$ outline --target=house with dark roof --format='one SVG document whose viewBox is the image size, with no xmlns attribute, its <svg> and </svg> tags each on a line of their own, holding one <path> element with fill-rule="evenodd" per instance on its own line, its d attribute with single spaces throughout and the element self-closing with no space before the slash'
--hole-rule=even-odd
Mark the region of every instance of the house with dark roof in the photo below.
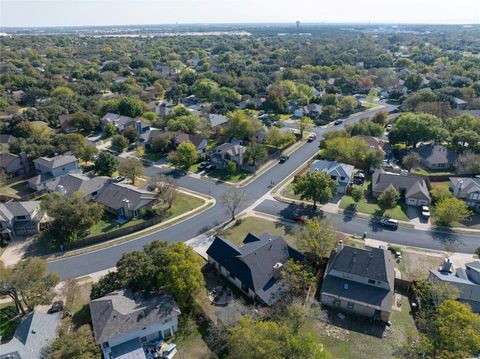
<svg viewBox="0 0 480 359">
<path fill-rule="evenodd" d="M 305 106 L 298 108 L 294 111 L 294 117 L 299 118 L 306 116 L 311 117 L 309 118 L 315 119 L 319 118 L 322 112 L 322 106 L 318 104 L 312 103 Z"/>
<path fill-rule="evenodd" d="M 321 172 L 326 173 L 334 180 L 338 183 L 337 192 L 343 194 L 347 192 L 348 187 L 351 182 L 353 175 L 354 166 L 334 161 L 320 160 L 314 160 L 309 169 L 309 172 Z"/>
<path fill-rule="evenodd" d="M 111 293 L 90 302 L 90 309 L 95 342 L 101 347 L 104 358 L 141 359 L 147 358 L 144 348 L 147 344 L 171 337 L 178 329 L 178 317 L 181 313 L 173 297 L 166 295 L 155 295 L 147 298 L 138 293 L 133 293 L 128 290 L 119 290 Z"/>
<path fill-rule="evenodd" d="M 436 270 L 430 270 L 428 281 L 447 284 L 458 289 L 459 293 L 458 300 L 463 303 L 470 305 L 473 312 L 480 313 L 480 262 L 478 260 L 465 264 L 465 268 L 461 267 L 453 269 L 451 260 L 447 257 L 441 267 Z"/>
<path fill-rule="evenodd" d="M 426 181 L 423 177 L 410 174 L 407 170 L 402 170 L 400 174 L 396 173 L 385 172 L 385 171 L 381 169 L 375 171 L 372 176 L 372 196 L 377 197 L 387 189 L 391 188 L 395 189 L 404 200 L 406 204 L 414 206 L 422 206 L 431 204 L 431 199 Z"/>
<path fill-rule="evenodd" d="M 69 133 L 74 133 L 78 131 L 76 127 L 72 126 L 70 121 L 71 121 L 74 115 L 75 114 L 67 114 L 65 115 L 60 115 L 58 118 L 60 126 L 63 132 L 68 134 Z"/>
<path fill-rule="evenodd" d="M 106 211 L 120 217 L 131 218 L 137 217 L 141 210 L 152 208 L 156 200 L 156 193 L 140 189 L 132 185 L 117 183 L 108 183 L 99 193 L 96 199 L 96 202 L 103 204 Z"/>
<path fill-rule="evenodd" d="M 205 137 L 198 135 L 187 134 L 185 133 L 181 133 L 176 135 L 172 138 L 173 147 L 176 149 L 181 143 L 188 142 L 192 143 L 195 147 L 198 153 L 205 153 L 207 147 L 208 141 Z"/>
<path fill-rule="evenodd" d="M 80 173 L 68 173 L 68 174 L 50 179 L 45 184 L 45 189 L 49 192 L 59 192 L 66 196 L 70 196 L 76 192 L 80 192 L 86 200 L 90 200 L 95 199 L 98 194 L 109 182 L 111 178 L 104 176 L 99 176 L 87 175 Z"/>
<path fill-rule="evenodd" d="M 128 127 L 134 125 L 135 121 L 134 119 L 130 117 L 112 113 L 107 113 L 100 120 L 102 127 L 109 123 L 110 123 L 114 125 L 118 132 L 122 132 L 123 131 Z"/>
<path fill-rule="evenodd" d="M 480 211 L 480 177 L 471 178 L 467 177 L 450 177 L 450 188 L 454 196 L 455 197 L 464 200 L 469 208 Z"/>
<path fill-rule="evenodd" d="M 243 241 L 243 245 L 239 247 L 229 241 L 216 237 L 210 246 L 207 250 L 208 260 L 211 265 L 217 270 L 217 272 L 243 291 L 246 295 L 255 300 L 270 306 L 280 299 L 287 289 L 280 283 L 280 273 L 284 264 L 290 259 L 297 261 L 302 260 L 302 255 L 294 249 L 290 247 L 282 237 L 278 236 L 274 236 L 266 232 L 257 236 L 251 233 L 248 234 Z"/>
<path fill-rule="evenodd" d="M 0 169 L 8 178 L 12 178 L 18 176 L 28 173 L 30 169 L 29 163 L 25 153 L 18 155 L 7 152 L 8 153 L 0 153 Z"/>
<path fill-rule="evenodd" d="M 411 151 L 418 154 L 420 158 L 423 165 L 429 169 L 446 169 L 453 168 L 455 162 L 458 156 L 452 151 L 441 145 L 433 144 L 424 144 Z"/>
<path fill-rule="evenodd" d="M 57 335 L 57 330 L 59 326 L 61 318 L 61 313 L 54 313 L 48 314 L 37 312 L 30 312 L 23 318 L 17 327 L 14 336 L 9 342 L 0 345 L 0 359 L 37 359 L 45 357 L 45 350 L 49 344 Z"/>
<path fill-rule="evenodd" d="M 326 269 L 321 288 L 321 303 L 335 309 L 387 322 L 390 318 L 394 296 L 394 266 L 392 262 L 390 253 L 386 249 L 369 247 L 363 248 L 344 246 L 341 241 L 332 253 Z"/>
<path fill-rule="evenodd" d="M 232 161 L 236 163 L 238 168 L 245 164 L 245 154 L 246 148 L 240 144 L 228 143 L 224 143 L 224 144 L 217 146 L 214 151 L 210 156 L 211 158 L 211 162 L 219 168 L 226 168 L 227 164 Z"/>
<path fill-rule="evenodd" d="M 19 202 L 13 201 L 4 203 L 0 203 L 0 229 L 2 238 L 12 239 L 13 235 L 30 235 L 38 233 L 38 228 L 41 215 L 39 212 L 40 201 L 23 201 Z"/>
<path fill-rule="evenodd" d="M 79 167 L 77 158 L 72 155 L 59 155 L 52 157 L 42 157 L 38 158 L 33 161 L 37 175 L 29 180 L 29 187 L 37 191 L 45 189 L 45 184 L 47 180 L 72 172 L 78 171 Z"/>
</svg>

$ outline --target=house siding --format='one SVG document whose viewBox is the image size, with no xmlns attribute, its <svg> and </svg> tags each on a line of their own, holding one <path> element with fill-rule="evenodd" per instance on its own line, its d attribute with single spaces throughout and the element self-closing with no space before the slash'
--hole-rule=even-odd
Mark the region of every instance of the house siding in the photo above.
<svg viewBox="0 0 480 359">
<path fill-rule="evenodd" d="M 229 271 L 209 256 L 208 259 L 209 263 L 215 267 L 220 275 L 221 275 L 228 280 L 244 293 L 249 297 L 254 300 L 256 296 L 255 292 L 248 288 L 248 291 L 245 291 L 243 287 L 242 289 L 242 284 L 243 284 L 239 279 L 231 276 Z"/>
<path fill-rule="evenodd" d="M 375 317 L 375 311 L 378 310 L 380 311 L 380 320 L 384 321 L 388 321 L 390 318 L 392 312 L 382 311 L 378 308 L 373 306 L 369 306 L 363 303 L 356 302 L 349 299 L 336 296 L 324 293 L 321 293 L 321 303 L 325 305 L 339 310 L 371 318 Z M 353 303 L 353 308 L 349 308 L 349 303 Z"/>
</svg>

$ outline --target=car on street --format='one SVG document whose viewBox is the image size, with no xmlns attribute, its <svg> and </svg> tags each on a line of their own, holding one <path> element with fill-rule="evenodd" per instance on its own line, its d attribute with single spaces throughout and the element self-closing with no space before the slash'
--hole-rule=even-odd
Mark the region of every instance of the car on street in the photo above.
<svg viewBox="0 0 480 359">
<path fill-rule="evenodd" d="M 54 313 L 58 312 L 63 311 L 64 305 L 63 301 L 55 301 L 49 309 L 48 308 L 48 313 Z"/>
<path fill-rule="evenodd" d="M 334 125 L 339 125 L 343 123 L 343 120 L 339 120 L 341 119 L 337 120 L 334 122 Z"/>
<path fill-rule="evenodd" d="M 390 228 L 393 229 L 397 229 L 399 224 L 400 223 L 396 220 L 388 218 L 383 218 L 385 219 L 381 219 L 380 224 L 384 227 Z"/>
<path fill-rule="evenodd" d="M 421 213 L 422 217 L 423 217 L 427 219 L 429 218 L 431 214 L 430 215 L 430 210 L 428 206 L 422 206 L 421 209 Z"/>
<path fill-rule="evenodd" d="M 116 184 L 117 183 L 121 182 L 125 180 L 125 177 L 123 176 L 117 176 L 113 178 L 113 180 Z"/>
<path fill-rule="evenodd" d="M 289 156 L 283 155 L 281 157 L 280 155 L 279 162 L 279 163 L 283 163 L 287 161 L 289 158 Z"/>
<path fill-rule="evenodd" d="M 313 133 L 309 135 L 307 139 L 307 142 L 313 142 L 316 138 L 316 134 Z"/>
</svg>

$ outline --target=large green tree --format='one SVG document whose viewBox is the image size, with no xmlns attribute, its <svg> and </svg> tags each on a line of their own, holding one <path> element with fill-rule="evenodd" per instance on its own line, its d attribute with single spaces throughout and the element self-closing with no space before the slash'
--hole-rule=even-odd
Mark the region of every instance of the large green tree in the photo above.
<svg viewBox="0 0 480 359">
<path fill-rule="evenodd" d="M 197 162 L 198 158 L 198 153 L 195 145 L 190 142 L 183 142 L 177 147 L 176 151 L 169 153 L 169 159 L 174 166 L 182 169 L 186 171 L 190 168 L 190 166 Z"/>
<path fill-rule="evenodd" d="M 112 176 L 117 169 L 119 165 L 118 159 L 109 152 L 105 151 L 100 153 L 95 161 L 95 171 L 98 175 L 105 176 Z"/>
<path fill-rule="evenodd" d="M 464 220 L 471 215 L 471 211 L 468 208 L 466 204 L 462 200 L 452 197 L 447 197 L 437 202 L 433 208 L 433 218 L 435 223 L 442 225 L 448 226 L 456 222 L 460 222 Z"/>
<path fill-rule="evenodd" d="M 225 135 L 230 138 L 234 138 L 243 140 L 247 140 L 253 137 L 256 131 L 262 127 L 258 119 L 256 119 L 253 115 L 240 110 L 236 110 L 228 114 L 229 119 L 227 123 L 227 127 L 225 129 Z"/>
<path fill-rule="evenodd" d="M 436 141 L 442 140 L 448 138 L 448 133 L 444 127 L 442 120 L 434 115 L 424 114 L 404 113 L 397 118 L 394 123 L 391 132 L 388 134 L 391 144 L 404 143 L 408 146 L 415 146 L 420 142 L 435 140 Z"/>
<path fill-rule="evenodd" d="M 317 268 L 330 254 L 331 250 L 334 248 L 337 237 L 335 228 L 328 220 L 319 220 L 316 218 L 307 220 L 299 236 L 299 247 L 305 254 L 307 258 L 313 266 Z"/>
<path fill-rule="evenodd" d="M 323 203 L 334 197 L 338 184 L 326 173 L 313 171 L 315 172 L 308 172 L 304 175 L 298 177 L 294 183 L 294 193 L 304 200 L 304 199 L 313 201 L 314 208 L 316 208 L 317 201 Z"/>
<path fill-rule="evenodd" d="M 254 165 L 259 161 L 264 160 L 268 155 L 267 151 L 264 145 L 255 143 L 256 142 L 253 142 L 246 148 L 245 153 L 245 157 L 247 160 L 252 162 L 252 166 L 256 166 Z"/>
<path fill-rule="evenodd" d="M 120 175 L 124 176 L 128 179 L 134 184 L 137 177 L 142 176 L 145 172 L 142 161 L 132 158 L 128 158 L 130 159 L 123 160 L 120 164 L 118 170 Z"/>
</svg>

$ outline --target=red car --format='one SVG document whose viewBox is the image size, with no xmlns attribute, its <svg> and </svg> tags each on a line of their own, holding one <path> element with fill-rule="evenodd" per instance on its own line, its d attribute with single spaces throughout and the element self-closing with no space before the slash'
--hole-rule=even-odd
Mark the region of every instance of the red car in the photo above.
<svg viewBox="0 0 480 359">
<path fill-rule="evenodd" d="M 294 214 L 293 219 L 294 221 L 300 223 L 305 223 L 308 218 L 306 215 L 297 215 L 299 214 L 295 215 Z"/>
</svg>

